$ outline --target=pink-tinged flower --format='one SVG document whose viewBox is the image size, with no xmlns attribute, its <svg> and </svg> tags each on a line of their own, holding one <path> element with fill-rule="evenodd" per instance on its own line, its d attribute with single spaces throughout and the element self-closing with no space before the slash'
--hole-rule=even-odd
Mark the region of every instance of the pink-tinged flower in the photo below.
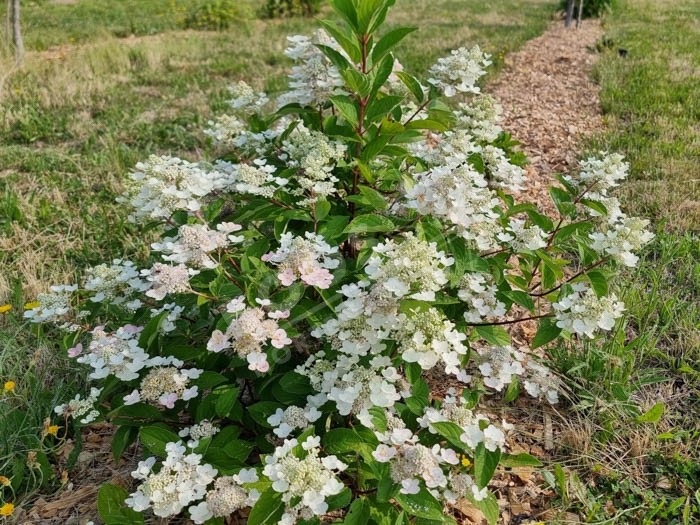
<svg viewBox="0 0 700 525">
<path fill-rule="evenodd" d="M 272 311 L 268 313 L 268 317 L 271 319 L 275 319 L 276 320 L 281 319 L 285 319 L 289 318 L 290 314 L 290 310 L 286 310 L 282 311 Z"/>
<path fill-rule="evenodd" d="M 174 404 L 178 399 L 178 395 L 175 393 L 167 393 L 160 396 L 159 400 L 160 404 L 170 409 L 174 408 Z"/>
<path fill-rule="evenodd" d="M 287 345 L 291 344 L 292 340 L 288 337 L 286 331 L 283 329 L 276 329 L 272 335 L 271 339 L 271 343 L 274 348 L 280 349 Z"/>
<path fill-rule="evenodd" d="M 132 405 L 137 403 L 141 401 L 141 397 L 139 391 L 135 389 L 131 393 L 123 397 L 124 403 L 126 405 Z"/>
<path fill-rule="evenodd" d="M 301 269 L 301 279 L 307 284 L 323 289 L 329 288 L 333 280 L 333 276 L 327 269 L 314 267 L 312 269 L 306 266 Z"/>
<path fill-rule="evenodd" d="M 262 353 L 252 353 L 247 356 L 247 360 L 249 364 L 248 369 L 253 371 L 257 371 L 263 373 L 267 372 L 269 370 L 270 366 L 267 360 L 266 354 Z"/>
<path fill-rule="evenodd" d="M 290 286 L 296 279 L 296 277 L 293 268 L 287 268 L 282 272 L 278 274 L 278 278 L 284 286 Z"/>
<path fill-rule="evenodd" d="M 226 311 L 229 313 L 236 313 L 245 309 L 245 297 L 241 296 L 231 300 L 226 306 Z"/>
<path fill-rule="evenodd" d="M 207 343 L 207 350 L 218 353 L 227 348 L 230 347 L 231 342 L 225 334 L 219 330 L 214 330 L 209 341 Z"/>
<path fill-rule="evenodd" d="M 77 345 L 67 350 L 68 356 L 72 358 L 79 356 L 82 353 L 83 347 L 81 343 L 78 343 Z"/>
</svg>

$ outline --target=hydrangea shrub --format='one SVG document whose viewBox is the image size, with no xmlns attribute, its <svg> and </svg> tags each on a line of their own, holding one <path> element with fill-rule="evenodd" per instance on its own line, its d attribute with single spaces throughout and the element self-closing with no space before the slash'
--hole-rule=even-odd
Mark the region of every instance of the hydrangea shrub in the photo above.
<svg viewBox="0 0 700 525">
<path fill-rule="evenodd" d="M 138 439 L 146 455 L 133 473 L 137 488 L 130 494 L 108 484 L 99 495 L 105 523 L 141 523 L 146 512 L 161 517 L 185 515 L 196 523 L 219 524 L 236 513 L 253 525 L 342 522 L 347 524 L 456 523 L 450 508 L 466 498 L 495 523 L 499 505 L 487 486 L 499 465 L 539 464 L 532 456 L 508 454 L 510 425 L 479 408 L 483 396 L 512 402 L 522 390 L 541 402 L 558 402 L 558 379 L 531 350 L 562 338 L 596 338 L 613 328 L 625 307 L 608 288 L 617 268 L 636 264 L 634 252 L 651 239 L 644 220 L 626 217 L 610 191 L 628 171 L 618 154 L 584 161 L 579 174 L 561 175 L 550 191 L 559 216 L 548 217 L 518 195 L 526 182 L 523 156 L 512 149 L 516 143 L 498 126 L 499 105 L 476 86 L 490 60 L 479 48 L 457 50 L 436 62 L 424 82 L 403 70 L 392 50 L 412 29 L 382 30 L 392 0 L 333 0 L 340 23 L 327 22 L 313 37 L 291 36 L 287 54 L 295 61 L 288 91 L 273 101 L 242 82 L 232 87 L 231 113 L 211 122 L 207 130 L 221 155 L 211 163 L 153 156 L 134 168 L 123 202 L 131 207 L 131 220 L 163 231 L 149 268 L 138 269 L 132 261 L 117 260 L 89 269 L 82 285 L 56 286 L 25 314 L 32 322 L 56 322 L 68 332 L 63 343 L 97 386 L 55 411 L 79 427 L 101 418 L 115 423 L 113 450 L 116 458 Z M 527 321 L 539 324 L 530 346 L 514 345 L 508 327 Z"/>
</svg>

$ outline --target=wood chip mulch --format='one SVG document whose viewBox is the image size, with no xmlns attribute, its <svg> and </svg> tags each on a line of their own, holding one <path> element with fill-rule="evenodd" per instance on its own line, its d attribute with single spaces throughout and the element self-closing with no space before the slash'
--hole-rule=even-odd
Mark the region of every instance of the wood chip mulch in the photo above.
<svg viewBox="0 0 700 525">
<path fill-rule="evenodd" d="M 576 157 L 583 140 L 602 128 L 599 103 L 598 86 L 590 79 L 596 56 L 594 49 L 603 32 L 599 21 L 583 21 L 580 28 L 565 28 L 561 21 L 556 22 L 542 35 L 527 42 L 521 50 L 506 56 L 504 69 L 485 91 L 499 100 L 503 108 L 502 127 L 520 142 L 530 161 L 528 168 L 528 186 L 523 195 L 538 203 L 545 211 L 553 211 L 547 189 L 551 182 L 553 173 L 565 173 L 576 166 Z"/>
</svg>

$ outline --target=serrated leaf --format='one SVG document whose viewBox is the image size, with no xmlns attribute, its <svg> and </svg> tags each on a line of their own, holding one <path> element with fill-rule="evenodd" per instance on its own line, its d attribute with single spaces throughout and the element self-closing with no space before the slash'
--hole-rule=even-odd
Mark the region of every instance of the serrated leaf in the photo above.
<svg viewBox="0 0 700 525">
<path fill-rule="evenodd" d="M 604 297 L 608 295 L 608 280 L 604 273 L 598 270 L 592 270 L 585 274 L 585 275 L 589 282 L 597 297 L 600 298 Z"/>
<path fill-rule="evenodd" d="M 498 448 L 494 452 L 487 449 L 482 441 L 478 445 L 474 453 L 474 478 L 476 484 L 480 489 L 486 487 L 492 478 L 500 460 L 501 452 Z"/>
<path fill-rule="evenodd" d="M 423 89 L 421 85 L 417 79 L 411 75 L 405 72 L 396 72 L 396 74 L 399 78 L 409 90 L 416 99 L 418 103 L 423 103 L 425 96 Z"/>
<path fill-rule="evenodd" d="M 529 454 L 525 453 L 521 453 L 516 455 L 504 454 L 501 458 L 500 463 L 505 467 L 511 468 L 524 467 L 539 467 L 543 464 L 535 457 Z"/>
<path fill-rule="evenodd" d="M 395 231 L 395 224 L 388 218 L 380 215 L 366 214 L 355 217 L 343 231 L 345 233 L 361 233 L 380 232 Z"/>
<path fill-rule="evenodd" d="M 355 500 L 350 507 L 343 521 L 344 525 L 365 525 L 369 522 L 370 512 L 370 505 L 366 498 L 360 497 Z"/>
<path fill-rule="evenodd" d="M 532 349 L 534 349 L 544 345 L 552 341 L 558 337 L 561 332 L 561 328 L 556 325 L 556 321 L 550 318 L 544 318 L 540 320 L 538 329 L 532 342 Z"/>
<path fill-rule="evenodd" d="M 402 27 L 390 31 L 380 38 L 375 45 L 371 52 L 372 63 L 375 64 L 386 54 L 402 40 L 408 35 L 416 30 L 416 28 Z"/>
<path fill-rule="evenodd" d="M 450 422 L 437 422 L 430 425 L 438 432 L 438 434 L 444 438 L 460 451 L 465 451 L 466 445 L 461 439 L 461 437 L 464 433 L 463 429 L 454 423 Z"/>
<path fill-rule="evenodd" d="M 507 298 L 512 302 L 521 306 L 525 308 L 531 312 L 533 312 L 535 308 L 534 302 L 532 298 L 528 293 L 518 290 L 506 290 L 499 293 Z"/>
<path fill-rule="evenodd" d="M 132 426 L 120 426 L 113 435 L 112 439 L 111 448 L 114 461 L 118 464 L 121 457 L 125 450 L 135 441 L 138 436 L 138 427 Z"/>
<path fill-rule="evenodd" d="M 473 502 L 478 509 L 483 513 L 489 525 L 494 525 L 497 523 L 500 516 L 500 511 L 498 502 L 493 494 L 489 492 L 486 498 L 485 498 L 480 501 L 473 500 Z"/>
<path fill-rule="evenodd" d="M 418 416 L 422 416 L 425 408 L 428 404 L 429 400 L 429 386 L 422 378 L 418 378 L 411 386 L 411 396 L 404 399 L 406 405 L 412 413 Z"/>
<path fill-rule="evenodd" d="M 475 329 L 479 336 L 491 344 L 497 346 L 507 346 L 511 344 L 511 339 L 509 334 L 502 326 L 485 325 L 483 326 L 476 326 Z"/>
<path fill-rule="evenodd" d="M 375 99 L 367 108 L 365 118 L 366 122 L 371 123 L 382 119 L 404 100 L 402 96 L 385 96 L 384 97 Z"/>
<path fill-rule="evenodd" d="M 124 504 L 124 500 L 128 497 L 128 492 L 124 489 L 118 486 L 110 484 L 105 484 L 100 487 L 98 494 L 97 501 L 98 512 L 105 525 L 140 525 L 144 523 L 144 518 L 142 513 L 135 511 Z"/>
<path fill-rule="evenodd" d="M 438 521 L 442 521 L 443 513 L 443 507 L 424 487 L 416 494 L 398 494 L 394 497 L 399 504 L 409 515 Z"/>
<path fill-rule="evenodd" d="M 330 101 L 337 110 L 349 124 L 356 128 L 358 127 L 359 120 L 357 107 L 354 101 L 345 95 L 337 95 L 330 98 Z"/>
<path fill-rule="evenodd" d="M 337 41 L 353 62 L 358 63 L 361 61 L 361 52 L 359 44 L 352 34 L 346 34 L 345 29 L 330 21 L 326 20 L 319 20 L 320 23 L 333 38 Z"/>
<path fill-rule="evenodd" d="M 282 494 L 274 491 L 271 487 L 261 494 L 259 498 L 251 510 L 247 520 L 248 523 L 258 525 L 276 525 L 284 513 L 285 505 L 282 499 Z"/>
<path fill-rule="evenodd" d="M 146 449 L 155 455 L 161 457 L 166 457 L 166 444 L 180 441 L 181 439 L 177 434 L 165 426 L 160 424 L 158 425 L 154 425 L 142 427 L 139 432 L 139 435 L 141 442 Z"/>
</svg>

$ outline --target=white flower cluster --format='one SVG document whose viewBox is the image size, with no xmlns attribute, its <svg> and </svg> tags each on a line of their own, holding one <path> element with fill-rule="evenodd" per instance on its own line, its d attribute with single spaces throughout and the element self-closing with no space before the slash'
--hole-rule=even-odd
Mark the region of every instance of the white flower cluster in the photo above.
<svg viewBox="0 0 700 525">
<path fill-rule="evenodd" d="M 441 361 L 445 366 L 445 373 L 455 375 L 459 379 L 465 379 L 464 371 L 460 363 L 460 356 L 467 354 L 468 349 L 464 344 L 466 335 L 455 330 L 455 325 L 442 312 L 435 308 L 430 308 L 426 310 L 412 310 L 408 315 L 403 313 L 399 317 L 398 328 L 393 337 L 396 341 L 400 350 L 402 359 L 409 363 L 417 362 L 424 371 L 433 368 Z"/>
<path fill-rule="evenodd" d="M 324 289 L 329 288 L 333 279 L 333 275 L 329 270 L 337 268 L 340 260 L 331 256 L 337 253 L 338 249 L 327 244 L 322 236 L 307 231 L 304 237 L 296 236 L 289 232 L 285 232 L 280 239 L 280 247 L 274 252 L 270 252 L 262 256 L 262 260 L 271 263 L 279 268 L 278 278 L 284 286 L 289 286 L 298 279 L 309 285 Z"/>
<path fill-rule="evenodd" d="M 437 63 L 430 68 L 429 73 L 431 77 L 428 82 L 442 90 L 445 96 L 452 97 L 459 93 L 480 93 L 480 88 L 475 84 L 486 72 L 485 68 L 491 64 L 489 55 L 481 51 L 478 45 L 470 49 L 462 47 L 452 51 L 451 55 L 438 59 Z"/>
<path fill-rule="evenodd" d="M 178 436 L 184 438 L 188 437 L 191 439 L 187 442 L 187 446 L 192 449 L 196 448 L 199 444 L 200 440 L 210 438 L 217 434 L 221 430 L 210 421 L 205 419 L 189 427 L 184 428 L 178 432 Z"/>
<path fill-rule="evenodd" d="M 332 96 L 341 92 L 344 83 L 339 71 L 331 62 L 314 44 L 322 44 L 337 48 L 337 44 L 322 30 L 318 30 L 311 38 L 299 35 L 291 36 L 287 38 L 291 45 L 284 53 L 296 63 L 289 76 L 289 84 L 290 90 L 278 98 L 276 106 L 281 107 L 288 104 L 296 103 L 302 106 L 318 106 L 324 104 Z M 336 50 L 344 54 L 341 48 Z"/>
<path fill-rule="evenodd" d="M 169 409 L 174 408 L 175 403 L 179 400 L 187 401 L 194 398 L 198 395 L 198 386 L 189 386 L 191 379 L 197 379 L 202 373 L 202 369 L 182 369 L 183 362 L 173 357 L 151 358 L 150 365 L 154 366 L 141 381 L 140 390 L 134 389 L 131 393 L 124 397 L 124 404 L 129 406 L 143 401 L 158 404 Z"/>
<path fill-rule="evenodd" d="M 469 305 L 469 308 L 465 311 L 464 316 L 465 320 L 470 323 L 479 323 L 485 320 L 483 319 L 503 316 L 506 312 L 505 304 L 496 298 L 497 289 L 493 282 L 493 277 L 486 273 L 476 272 L 474 273 L 466 273 L 463 277 L 459 285 L 458 292 L 458 298 Z"/>
<path fill-rule="evenodd" d="M 152 283 L 152 287 L 146 293 L 147 296 L 161 301 L 167 294 L 184 293 L 192 290 L 189 284 L 189 278 L 199 273 L 197 270 L 188 267 L 183 264 L 171 265 L 160 263 L 155 263 L 151 269 L 142 270 L 141 274 L 148 282 Z"/>
<path fill-rule="evenodd" d="M 320 437 L 310 436 L 300 445 L 296 439 L 286 440 L 282 446 L 277 447 L 272 455 L 266 457 L 263 473 L 272 481 L 272 489 L 282 494 L 282 501 L 287 505 L 280 521 L 279 525 L 292 525 L 300 519 L 308 519 L 325 514 L 329 508 L 325 498 L 341 493 L 345 485 L 337 479 L 337 475 L 348 467 L 334 455 L 320 457 Z"/>
<path fill-rule="evenodd" d="M 407 206 L 414 209 L 422 215 L 432 215 L 438 218 L 447 220 L 458 227 L 460 235 L 468 240 L 474 241 L 479 249 L 486 250 L 497 246 L 494 237 L 503 230 L 497 223 L 499 215 L 494 209 L 501 203 L 489 187 L 484 176 L 467 164 L 460 164 L 454 167 L 451 163 L 433 168 L 427 172 L 415 175 L 416 184 L 406 192 Z"/>
<path fill-rule="evenodd" d="M 385 339 L 389 338 L 391 330 L 395 329 L 398 319 L 398 301 L 393 294 L 381 286 L 375 286 L 367 290 L 370 284 L 367 280 L 362 282 L 341 286 L 340 293 L 347 298 L 336 307 L 336 317 L 331 319 L 311 332 L 312 336 L 318 338 L 326 337 L 330 339 L 333 349 L 351 355 L 364 356 L 370 353 L 377 354 L 386 349 Z"/>
<path fill-rule="evenodd" d="M 560 386 L 560 381 L 549 368 L 533 360 L 528 360 L 525 365 L 525 377 L 523 381 L 523 385 L 528 394 L 532 397 L 538 399 L 546 399 L 550 404 L 554 404 L 558 403 Z"/>
<path fill-rule="evenodd" d="M 484 385 L 498 391 L 502 391 L 504 387 L 512 382 L 514 376 L 522 376 L 525 370 L 522 363 L 525 357 L 523 353 L 516 350 L 510 346 L 489 346 L 491 347 L 477 349 L 482 363 L 477 367 L 483 376 Z"/>
<path fill-rule="evenodd" d="M 292 405 L 283 410 L 279 407 L 275 413 L 267 418 L 267 422 L 274 428 L 273 433 L 280 438 L 287 438 L 293 431 L 298 429 L 305 430 L 323 414 L 313 404 L 313 399 L 311 404 L 305 408 Z"/>
<path fill-rule="evenodd" d="M 175 323 L 180 317 L 184 310 L 184 306 L 180 306 L 175 303 L 168 303 L 161 306 L 163 307 L 151 309 L 150 311 L 151 319 L 165 312 L 167 313 L 162 319 L 159 325 L 159 332 L 165 334 L 173 331 L 176 327 Z"/>
<path fill-rule="evenodd" d="M 363 422 L 368 416 L 368 410 L 374 406 L 390 407 L 402 397 L 395 386 L 403 380 L 395 367 L 391 366 L 391 360 L 385 356 L 375 356 L 365 365 L 360 364 L 358 356 L 341 356 L 335 362 L 326 358 L 325 352 L 321 351 L 309 357 L 307 361 L 296 369 L 297 373 L 308 377 L 312 386 L 319 394 L 309 401 L 319 407 L 328 400 L 334 401 L 340 415 L 357 415 Z"/>
<path fill-rule="evenodd" d="M 130 325 L 125 325 L 113 333 L 106 332 L 102 326 L 96 327 L 91 333 L 92 337 L 88 351 L 84 354 L 79 350 L 71 354 L 80 363 L 89 365 L 95 370 L 88 376 L 93 379 L 103 379 L 112 374 L 122 381 L 130 381 L 139 378 L 138 372 L 144 368 L 150 366 L 150 356 L 139 346 L 138 337 L 143 328 Z"/>
<path fill-rule="evenodd" d="M 204 129 L 203 133 L 211 138 L 214 144 L 223 146 L 236 147 L 240 148 L 251 144 L 251 135 L 248 131 L 246 123 L 235 115 L 219 115 L 213 120 L 207 121 L 208 128 Z M 258 143 L 258 141 L 253 141 L 253 143 Z"/>
<path fill-rule="evenodd" d="M 126 505 L 139 513 L 151 508 L 156 516 L 165 517 L 176 515 L 182 512 L 187 505 L 202 498 L 206 495 L 208 485 L 214 481 L 217 470 L 210 465 L 202 462 L 202 454 L 187 453 L 187 449 L 181 442 L 175 443 L 170 442 L 166 446 L 167 457 L 163 462 L 160 470 L 156 473 L 153 469 L 157 458 L 151 457 L 144 461 L 139 462 L 137 469 L 132 472 L 132 477 L 143 482 L 125 501 Z"/>
<path fill-rule="evenodd" d="M 239 297 L 228 304 L 227 311 L 236 315 L 225 331 L 214 330 L 207 344 L 207 349 L 212 352 L 220 352 L 231 348 L 237 355 L 247 360 L 249 369 L 261 372 L 267 372 L 270 366 L 264 348 L 268 343 L 278 350 L 292 343 L 285 330 L 279 327 L 278 320 L 290 316 L 288 311 L 265 312 L 262 308 L 251 308 L 245 306 L 243 297 Z"/>
<path fill-rule="evenodd" d="M 177 209 L 193 212 L 198 211 L 203 205 L 202 199 L 209 194 L 226 188 L 230 182 L 227 175 L 218 171 L 206 169 L 204 165 L 191 163 L 174 157 L 152 155 L 146 162 L 138 163 L 130 176 L 130 183 L 124 196 L 117 201 L 129 203 L 134 209 L 134 213 L 128 218 L 135 222 L 153 219 L 157 220 L 168 219 Z"/>
<path fill-rule="evenodd" d="M 218 477 L 214 482 L 213 488 L 206 493 L 206 500 L 195 506 L 189 507 L 190 516 L 195 524 L 201 524 L 214 517 L 228 517 L 240 509 L 253 506 L 260 496 L 260 492 L 253 488 L 248 489 L 243 485 L 258 482 L 259 478 L 255 469 L 243 469 L 236 475 Z"/>
<path fill-rule="evenodd" d="M 346 151 L 346 146 L 340 142 L 332 141 L 323 133 L 309 130 L 300 123 L 289 135 L 282 145 L 283 153 L 279 156 L 289 167 L 297 170 L 293 178 L 294 183 L 298 185 L 298 189 L 290 190 L 291 195 L 304 195 L 308 197 L 301 201 L 301 205 L 314 203 L 320 197 L 327 197 L 337 192 L 335 183 L 339 182 L 332 172 L 338 160 L 342 160 Z"/>
<path fill-rule="evenodd" d="M 102 264 L 88 269 L 84 289 L 95 293 L 89 300 L 95 302 L 108 302 L 112 304 L 123 304 L 128 310 L 137 310 L 142 304 L 138 298 L 128 301 L 135 294 L 146 291 L 151 285 L 140 277 L 138 270 L 133 262 L 116 259 L 110 265 Z"/>
<path fill-rule="evenodd" d="M 633 252 L 638 250 L 654 238 L 654 234 L 645 229 L 650 221 L 634 217 L 623 217 L 617 222 L 608 225 L 606 231 L 590 233 L 589 238 L 593 241 L 590 246 L 594 250 L 612 257 L 623 265 L 630 267 L 635 267 L 639 259 Z"/>
<path fill-rule="evenodd" d="M 625 310 L 624 303 L 617 300 L 615 293 L 599 298 L 585 283 L 576 283 L 572 285 L 573 292 L 561 298 L 552 305 L 557 319 L 557 326 L 567 331 L 593 338 L 597 329 L 610 330 L 614 327 L 616 319 L 620 318 Z"/>
<path fill-rule="evenodd" d="M 391 239 L 379 244 L 372 249 L 374 253 L 369 259 L 365 268 L 366 275 L 399 298 L 407 296 L 414 299 L 425 301 L 435 301 L 435 292 L 439 291 L 449 280 L 445 270 L 454 263 L 454 259 L 446 256 L 444 252 L 437 250 L 437 244 L 420 240 L 410 232 L 403 235 L 402 241 L 398 243 Z"/>
<path fill-rule="evenodd" d="M 71 309 L 71 303 L 72 293 L 78 289 L 78 285 L 54 285 L 50 287 L 51 293 L 38 293 L 36 304 L 31 304 L 24 313 L 23 317 L 33 323 L 58 322 L 67 316 Z"/>
<path fill-rule="evenodd" d="M 256 113 L 262 109 L 269 100 L 267 96 L 264 92 L 257 92 L 249 85 L 244 81 L 240 81 L 229 87 L 229 91 L 233 98 L 228 102 L 234 110 Z"/>
<path fill-rule="evenodd" d="M 63 405 L 56 406 L 53 411 L 58 415 L 76 418 L 84 416 L 80 421 L 81 424 L 88 424 L 96 420 L 100 415 L 98 410 L 94 408 L 96 402 L 103 389 L 94 387 L 90 389 L 90 394 L 86 399 L 82 399 L 79 393 L 74 399 Z"/>
<path fill-rule="evenodd" d="M 538 225 L 526 226 L 525 220 L 510 218 L 508 226 L 505 231 L 497 236 L 498 240 L 504 243 L 508 243 L 516 252 L 527 251 L 534 251 L 546 247 L 548 243 L 548 235 Z"/>
<path fill-rule="evenodd" d="M 485 165 L 490 180 L 495 187 L 514 192 L 522 191 L 527 180 L 524 169 L 511 163 L 506 156 L 503 150 L 497 147 L 490 145 L 485 145 L 481 152 L 481 155 Z"/>
<path fill-rule="evenodd" d="M 180 226 L 177 237 L 165 237 L 162 242 L 151 244 L 152 249 L 163 253 L 163 260 L 176 263 L 190 264 L 196 267 L 212 269 L 217 267 L 220 263 L 211 257 L 212 253 L 223 249 L 234 243 L 239 243 L 245 239 L 241 236 L 230 235 L 234 232 L 241 230 L 242 226 L 233 223 L 225 222 L 217 225 L 216 230 L 210 229 L 208 225 L 196 224 L 188 224 Z"/>
<path fill-rule="evenodd" d="M 276 190 L 288 183 L 287 179 L 275 176 L 276 169 L 273 165 L 269 165 L 264 158 L 257 158 L 248 163 L 235 164 L 224 161 L 218 161 L 214 164 L 216 169 L 226 174 L 229 179 L 229 189 L 241 193 L 245 193 L 272 198 Z"/>
<path fill-rule="evenodd" d="M 624 156 L 620 154 L 614 153 L 612 154 L 606 154 L 601 158 L 596 158 L 592 157 L 584 160 L 580 163 L 581 170 L 577 177 L 566 177 L 570 182 L 580 184 L 588 188 L 589 192 L 598 193 L 605 196 L 608 189 L 617 186 L 619 182 L 625 179 L 628 175 L 629 166 L 624 160 Z"/>
<path fill-rule="evenodd" d="M 496 99 L 487 94 L 483 94 L 473 98 L 468 104 L 460 103 L 456 113 L 458 127 L 466 130 L 479 141 L 491 142 L 497 139 L 499 135 L 503 130 L 498 124 L 501 117 L 502 109 Z"/>
</svg>

